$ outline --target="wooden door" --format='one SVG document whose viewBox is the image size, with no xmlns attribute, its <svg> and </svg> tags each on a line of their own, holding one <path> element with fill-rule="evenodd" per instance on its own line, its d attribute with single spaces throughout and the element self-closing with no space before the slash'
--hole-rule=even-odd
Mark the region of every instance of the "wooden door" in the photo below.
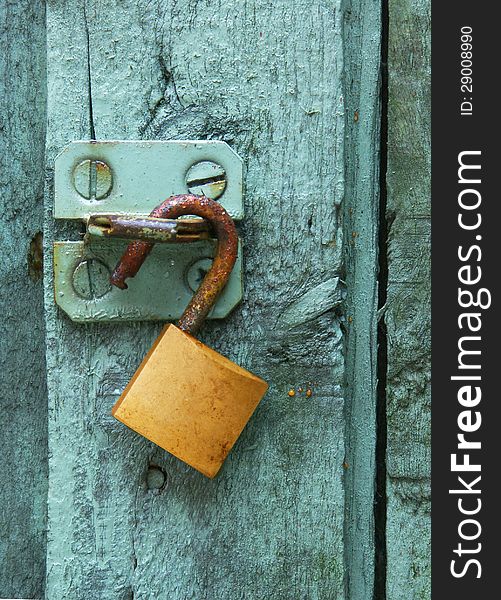
<svg viewBox="0 0 501 600">
<path fill-rule="evenodd" d="M 409 513 L 406 524 L 415 518 L 405 494 L 415 475 L 423 484 L 426 473 L 396 468 L 392 472 L 388 533 L 385 528 L 385 381 L 379 391 L 379 421 L 377 413 L 378 347 L 377 317 L 388 281 L 378 280 L 381 223 L 380 192 L 387 193 L 380 169 L 381 130 L 386 108 L 381 90 L 382 2 L 371 0 L 230 0 L 226 2 L 175 0 L 48 0 L 46 4 L 18 0 L 1 9 L 6 24 L 20 33 L 8 53 L 20 74 L 6 110 L 17 110 L 9 129 L 20 137 L 23 178 L 32 185 L 18 205 L 30 213 L 23 236 L 36 254 L 42 212 L 35 203 L 41 192 L 41 167 L 45 159 L 44 264 L 44 312 L 39 301 L 40 281 L 22 295 L 38 307 L 33 316 L 41 333 L 26 333 L 39 344 L 21 351 L 20 363 L 46 344 L 45 359 L 19 397 L 37 396 L 36 412 L 24 407 L 9 446 L 8 465 L 20 464 L 19 487 L 34 500 L 25 510 L 14 492 L 2 492 L 14 517 L 3 516 L 21 550 L 11 540 L 1 574 L 0 596 L 122 600 L 363 599 L 403 598 L 412 587 L 427 594 L 426 542 L 416 542 L 422 554 L 406 561 L 393 552 L 393 539 L 404 554 L 415 546 L 398 537 L 398 518 Z M 54 304 L 52 246 L 54 240 L 81 238 L 81 226 L 56 223 L 52 217 L 54 158 L 72 139 L 221 139 L 235 149 L 245 162 L 244 300 L 226 320 L 206 323 L 200 339 L 271 383 L 269 391 L 216 479 L 210 481 L 115 421 L 109 411 L 159 331 L 161 323 L 75 324 Z M 11 309 L 10 336 L 25 330 L 27 308 Z M 393 177 L 393 210 L 405 215 L 405 194 Z M 20 454 L 13 451 L 28 422 L 34 432 Z M 412 8 L 395 0 L 392 8 L 401 15 L 412 14 Z M 397 370 L 402 357 L 389 346 L 390 366 Z M 427 536 L 426 504 L 418 525 Z M 30 72 L 41 94 L 28 93 Z M 389 47 L 398 74 L 398 46 Z M 390 124 L 396 128 L 404 117 L 396 111 Z M 29 64 L 31 51 L 47 57 Z M 33 32 L 26 24 L 27 10 L 32 12 Z M 45 431 L 48 442 L 48 479 L 46 474 Z M 11 247 L 17 249 L 13 231 L 8 230 Z M 380 377 L 388 367 L 380 360 Z M 40 441 L 29 450 L 34 434 Z M 396 247 L 406 231 L 395 236 Z"/>
</svg>

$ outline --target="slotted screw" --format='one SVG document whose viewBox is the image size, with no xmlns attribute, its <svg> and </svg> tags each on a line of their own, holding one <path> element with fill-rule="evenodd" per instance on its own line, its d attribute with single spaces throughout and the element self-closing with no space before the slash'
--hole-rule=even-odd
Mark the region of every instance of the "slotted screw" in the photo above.
<svg viewBox="0 0 501 600">
<path fill-rule="evenodd" d="M 212 161 L 201 161 L 193 165 L 188 171 L 186 175 L 186 184 L 190 193 L 197 195 L 203 195 L 211 199 L 217 199 L 224 193 L 227 183 L 226 172 L 222 166 Z"/>
<path fill-rule="evenodd" d="M 113 178 L 111 168 L 104 162 L 100 160 L 90 159 L 86 159 L 78 164 L 75 168 L 73 174 L 73 180 L 75 189 L 83 198 L 93 200 L 100 200 L 106 197 L 110 193 L 113 183 Z"/>
<path fill-rule="evenodd" d="M 212 265 L 213 259 L 206 257 L 208 258 L 203 258 L 197 261 L 190 266 L 186 274 L 186 280 L 188 285 L 192 292 L 196 292 L 208 271 L 209 271 Z"/>
<path fill-rule="evenodd" d="M 77 295 L 86 300 L 91 300 L 99 298 L 105 295 L 111 290 L 110 277 L 110 270 L 106 264 L 97 259 L 88 259 L 80 261 L 74 270 L 72 281 L 74 289 Z"/>
</svg>

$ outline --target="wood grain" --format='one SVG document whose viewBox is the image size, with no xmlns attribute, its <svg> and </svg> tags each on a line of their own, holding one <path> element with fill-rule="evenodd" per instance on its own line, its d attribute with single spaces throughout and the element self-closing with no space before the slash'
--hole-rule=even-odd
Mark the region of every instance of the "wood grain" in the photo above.
<svg viewBox="0 0 501 600">
<path fill-rule="evenodd" d="M 384 315 L 388 338 L 387 404 L 388 426 L 387 469 L 387 596 L 388 600 L 412 599 L 421 600 L 430 598 L 430 406 L 430 159 L 430 0 L 390 0 L 389 65 L 388 200 L 386 217 L 389 225 L 388 248 L 389 275 L 387 305 Z"/>
<path fill-rule="evenodd" d="M 345 9 L 345 83 L 347 139 L 346 150 L 346 182 L 344 210 L 345 252 L 345 266 L 347 289 L 346 309 L 345 372 L 346 397 L 345 418 L 346 443 L 345 454 L 345 472 L 346 500 L 345 533 L 346 598 L 350 600 L 366 600 L 373 597 L 375 566 L 374 534 L 376 406 L 377 372 L 376 368 L 377 348 L 376 318 L 378 295 L 377 279 L 379 216 L 379 162 L 381 110 L 380 93 L 381 3 L 361 0 L 347 3 Z"/>
<path fill-rule="evenodd" d="M 208 324 L 201 336 L 204 342 L 273 384 L 217 478 L 212 483 L 120 425 L 108 413 L 158 332 L 161 324 L 74 325 L 55 308 L 52 295 L 50 251 L 46 263 L 46 297 L 49 393 L 50 472 L 47 594 L 51 598 L 273 598 L 344 598 L 345 439 L 343 338 L 338 300 L 325 304 L 325 311 L 318 311 L 312 289 L 321 289 L 343 271 L 341 202 L 349 189 L 346 185 L 345 108 L 345 60 L 352 55 L 362 67 L 362 44 L 368 43 L 367 77 L 360 92 L 356 81 L 349 84 L 361 105 L 367 103 L 366 119 L 350 152 L 363 151 L 364 189 L 372 189 L 377 172 L 374 131 L 377 127 L 377 75 L 372 72 L 378 53 L 377 2 L 359 3 L 353 9 L 367 9 L 370 17 L 358 18 L 346 48 L 345 32 L 347 3 L 303 0 L 203 2 L 129 1 L 115 2 L 48 1 L 48 73 L 49 107 L 46 239 L 78 238 L 78 232 L 51 219 L 50 169 L 57 152 L 72 139 L 88 138 L 94 130 L 98 139 L 224 139 L 246 162 L 245 295 L 243 303 L 225 322 Z M 364 554 L 372 557 L 370 517 L 352 525 L 364 538 Z M 373 485 L 370 461 L 373 441 L 362 448 L 365 492 Z M 371 568 L 356 576 L 364 580 L 359 589 L 370 589 Z M 291 308 L 300 304 L 306 316 L 290 320 Z M 361 429 L 374 436 L 369 414 Z M 364 248 L 372 244 L 372 228 L 363 240 Z M 359 187 L 357 198 L 372 206 Z M 351 504 L 357 491 L 352 485 L 348 499 Z"/>
<path fill-rule="evenodd" d="M 44 2 L 37 0 L 17 0 L 0 3 L 0 194 L 1 198 L 0 233 L 2 256 L 0 263 L 0 396 L 1 400 L 0 421 L 1 450 L 0 479 L 0 597 L 31 598 L 42 596 L 45 573 L 45 539 L 47 472 L 47 411 L 45 378 L 42 267 L 42 235 L 45 127 L 45 17 Z"/>
<path fill-rule="evenodd" d="M 373 582 L 373 530 L 376 256 L 379 102 L 380 3 L 372 1 L 210 2 L 48 0 L 48 105 L 45 293 L 49 384 L 50 481 L 47 598 L 213 598 L 370 598 Z M 246 298 L 227 322 L 207 325 L 203 340 L 275 384 L 220 478 L 208 486 L 196 474 L 113 422 L 108 412 L 161 326 L 142 324 L 76 326 L 53 306 L 50 244 L 53 239 L 80 239 L 78 228 L 52 222 L 52 168 L 54 156 L 70 140 L 90 137 L 94 131 L 100 139 L 225 139 L 246 159 Z M 45 129 L 45 48 L 44 3 L 15 0 L 0 6 L 1 145 L 2 239 L 8 250 L 0 267 L 3 320 L 1 355 L 2 432 L 3 437 L 0 593 L 9 596 L 41 597 L 45 569 L 46 421 L 40 269 L 42 160 Z M 388 221 L 390 225 L 388 302 L 384 314 L 388 335 L 388 466 L 387 599 L 429 598 L 429 1 L 390 0 Z M 344 296 L 340 275 L 348 286 L 345 315 L 339 309 Z"/>
</svg>

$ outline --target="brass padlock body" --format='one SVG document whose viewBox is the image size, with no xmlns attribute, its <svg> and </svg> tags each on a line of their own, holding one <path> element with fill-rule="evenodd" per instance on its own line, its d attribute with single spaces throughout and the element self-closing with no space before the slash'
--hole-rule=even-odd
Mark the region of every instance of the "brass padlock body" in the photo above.
<svg viewBox="0 0 501 600">
<path fill-rule="evenodd" d="M 189 334 L 170 324 L 163 329 L 112 410 L 113 416 L 129 427 L 210 478 L 214 477 L 268 388 L 267 383 L 210 348 Z"/>
</svg>

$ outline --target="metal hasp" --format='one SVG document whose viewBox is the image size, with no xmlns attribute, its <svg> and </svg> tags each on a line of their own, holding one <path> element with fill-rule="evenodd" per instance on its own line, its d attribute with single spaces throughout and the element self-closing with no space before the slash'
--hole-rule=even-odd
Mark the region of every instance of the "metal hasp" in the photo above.
<svg viewBox="0 0 501 600">
<path fill-rule="evenodd" d="M 238 236 L 233 220 L 221 205 L 216 201 L 203 196 L 198 196 L 190 194 L 184 194 L 170 197 L 152 211 L 150 217 L 164 218 L 178 218 L 184 215 L 194 214 L 202 218 L 211 225 L 216 235 L 218 243 L 217 253 L 210 268 L 196 292 L 180 318 L 177 325 L 179 329 L 195 335 L 217 300 L 227 283 L 236 261 L 238 253 Z M 135 277 L 143 263 L 154 247 L 154 243 L 147 241 L 134 241 L 129 244 L 111 276 L 110 280 L 113 285 L 123 290 L 129 288 L 125 280 Z"/>
<path fill-rule="evenodd" d="M 173 220 L 149 217 L 152 210 L 169 196 L 190 193 L 217 200 L 235 221 L 243 218 L 243 202 L 242 193 L 243 167 L 242 160 L 226 143 L 218 141 L 110 141 L 102 142 L 76 141 L 66 147 L 55 160 L 55 193 L 54 218 L 60 220 L 81 220 L 87 225 L 86 236 L 76 233 L 80 241 L 59 241 L 54 243 L 54 269 L 55 301 L 72 320 L 80 322 L 108 321 L 175 320 L 180 317 L 211 265 L 217 246 L 207 222 L 191 219 Z M 134 239 L 129 224 L 139 218 L 142 224 L 142 238 L 156 244 L 147 262 L 125 291 L 117 290 L 110 283 L 110 273 L 128 244 L 123 238 Z M 208 317 L 214 319 L 226 317 L 242 298 L 242 245 L 239 240 L 237 261 L 226 286 Z"/>
</svg>

